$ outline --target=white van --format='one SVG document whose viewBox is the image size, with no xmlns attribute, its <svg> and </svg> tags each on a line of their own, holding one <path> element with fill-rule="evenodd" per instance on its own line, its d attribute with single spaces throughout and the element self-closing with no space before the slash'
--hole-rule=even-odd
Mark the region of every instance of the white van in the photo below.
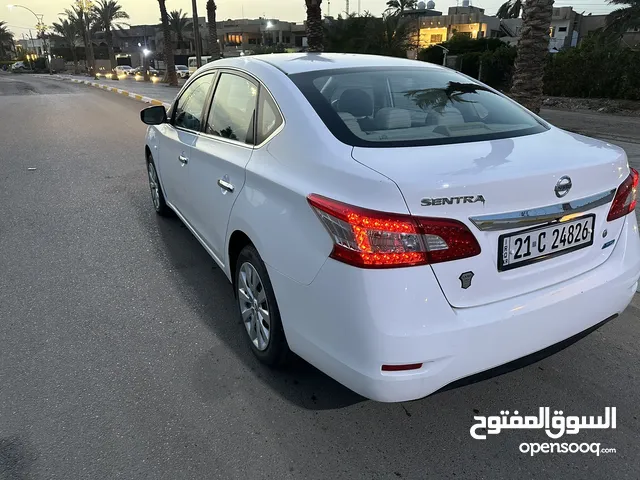
<svg viewBox="0 0 640 480">
<path fill-rule="evenodd" d="M 194 73 L 197 69 L 197 64 L 196 57 L 194 56 L 188 58 L 188 66 L 190 75 Z M 203 56 L 201 57 L 202 61 L 202 65 L 206 65 L 205 64 L 210 62 L 212 58 L 211 56 Z"/>
</svg>

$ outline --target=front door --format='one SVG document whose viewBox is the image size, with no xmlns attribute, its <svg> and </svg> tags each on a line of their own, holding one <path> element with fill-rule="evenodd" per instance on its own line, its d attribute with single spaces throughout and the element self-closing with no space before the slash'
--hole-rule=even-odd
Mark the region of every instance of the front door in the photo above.
<svg viewBox="0 0 640 480">
<path fill-rule="evenodd" d="M 189 206 L 192 201 L 190 197 L 189 172 L 192 149 L 202 128 L 204 111 L 215 76 L 214 74 L 208 74 L 195 79 L 184 91 L 176 103 L 171 123 L 164 126 L 161 148 L 160 165 L 160 174 L 166 198 L 183 216 L 189 220 Z"/>
</svg>

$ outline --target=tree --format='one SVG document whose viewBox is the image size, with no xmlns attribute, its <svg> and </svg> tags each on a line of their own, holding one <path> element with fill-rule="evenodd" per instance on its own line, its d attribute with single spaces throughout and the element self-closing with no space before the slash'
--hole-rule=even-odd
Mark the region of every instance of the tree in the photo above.
<svg viewBox="0 0 640 480">
<path fill-rule="evenodd" d="M 85 9 L 85 5 L 83 1 L 76 0 L 76 4 L 70 9 L 66 9 L 65 12 L 70 22 L 75 25 L 77 29 L 81 34 L 82 41 L 85 48 L 85 63 L 87 70 L 90 74 L 95 74 L 95 59 L 92 41 L 92 34 L 95 33 L 97 27 L 97 23 L 94 15 L 89 10 Z"/>
<path fill-rule="evenodd" d="M 308 49 L 309 52 L 322 52 L 324 49 L 323 41 L 324 35 L 322 13 L 321 6 L 322 0 L 305 0 L 307 13 L 306 26 Z"/>
<path fill-rule="evenodd" d="M 327 51 L 343 53 L 360 53 L 393 56 L 406 58 L 413 36 L 413 24 L 401 16 L 384 13 L 382 18 L 372 16 L 368 11 L 364 15 L 351 14 L 344 18 L 340 16 L 334 21 L 327 25 L 325 31 L 325 43 Z"/>
<path fill-rule="evenodd" d="M 208 0 L 206 5 L 207 11 L 207 17 L 209 33 L 209 53 L 213 60 L 219 59 L 221 56 L 221 50 L 218 41 L 216 19 L 216 12 L 217 8 L 216 4 L 214 0 Z"/>
<path fill-rule="evenodd" d="M 553 6 L 553 0 L 529 0 L 524 4 L 523 21 L 520 39 L 517 46 L 517 57 L 516 57 L 511 95 L 514 99 L 535 113 L 539 112 L 542 101 L 543 77 L 546 60 L 548 55 L 549 35 Z"/>
<path fill-rule="evenodd" d="M 193 28 L 193 21 L 187 17 L 187 14 L 182 12 L 182 10 L 176 11 L 174 10 L 169 13 L 169 25 L 172 33 L 176 37 L 178 48 L 181 48 L 182 55 L 186 54 L 184 46 L 187 31 L 191 31 Z"/>
<path fill-rule="evenodd" d="M 6 22 L 0 20 L 0 60 L 5 60 L 6 50 L 8 46 L 10 52 L 10 46 L 13 41 L 13 32 L 9 31 L 7 27 Z"/>
<path fill-rule="evenodd" d="M 509 0 L 500 6 L 496 14 L 496 17 L 502 19 L 519 18 L 521 13 L 523 4 L 523 0 Z"/>
<path fill-rule="evenodd" d="M 162 27 L 164 40 L 164 58 L 166 69 L 165 78 L 169 85 L 178 86 L 177 74 L 175 68 L 175 64 L 173 43 L 171 37 L 171 29 L 169 21 L 169 18 L 166 7 L 166 0 L 158 0 L 161 16 Z"/>
<path fill-rule="evenodd" d="M 624 7 L 618 8 L 610 13 L 607 18 L 606 25 L 604 31 L 605 35 L 620 37 L 627 31 L 640 27 L 640 0 L 609 0 L 608 4 L 617 5 L 625 5 Z"/>
<path fill-rule="evenodd" d="M 78 61 L 76 48 L 78 39 L 80 35 L 77 25 L 67 19 L 59 18 L 59 22 L 52 25 L 54 32 L 61 36 L 70 47 L 72 57 L 74 65 L 74 73 L 78 75 Z"/>
<path fill-rule="evenodd" d="M 117 65 L 113 44 L 113 29 L 119 22 L 119 20 L 129 19 L 129 15 L 123 10 L 121 5 L 119 5 L 117 0 L 99 0 L 97 4 L 92 8 L 95 15 L 98 28 L 105 33 L 105 38 L 107 45 L 110 61 L 111 69 L 114 73 Z"/>
<path fill-rule="evenodd" d="M 415 9 L 417 4 L 418 0 L 388 0 L 386 4 L 387 6 L 386 13 L 397 15 L 401 15 L 406 10 L 411 9 Z"/>
</svg>

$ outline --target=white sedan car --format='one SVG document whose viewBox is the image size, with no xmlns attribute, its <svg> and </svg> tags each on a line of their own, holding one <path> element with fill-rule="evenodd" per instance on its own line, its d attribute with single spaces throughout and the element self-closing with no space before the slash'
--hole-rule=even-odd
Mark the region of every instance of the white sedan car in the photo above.
<svg viewBox="0 0 640 480">
<path fill-rule="evenodd" d="M 130 75 L 134 74 L 134 70 L 133 67 L 126 65 L 120 65 L 115 68 L 116 75 Z"/>
<path fill-rule="evenodd" d="M 186 83 L 168 113 L 160 106 L 142 111 L 141 118 L 149 126 L 146 138 L 146 159 L 153 203 L 160 216 L 175 211 L 232 282 L 249 347 L 262 362 L 280 365 L 293 352 L 354 391 L 377 401 L 404 401 L 424 397 L 436 391 L 514 369 L 563 348 L 621 313 L 634 295 L 640 274 L 640 243 L 634 210 L 639 173 L 629 168 L 625 152 L 618 147 L 558 129 L 492 89 L 454 71 L 436 65 L 397 58 L 333 54 L 284 54 L 223 59 L 203 67 Z"/>
<path fill-rule="evenodd" d="M 175 68 L 177 75 L 181 78 L 188 78 L 190 75 L 189 69 L 187 66 L 183 65 L 176 65 Z"/>
</svg>

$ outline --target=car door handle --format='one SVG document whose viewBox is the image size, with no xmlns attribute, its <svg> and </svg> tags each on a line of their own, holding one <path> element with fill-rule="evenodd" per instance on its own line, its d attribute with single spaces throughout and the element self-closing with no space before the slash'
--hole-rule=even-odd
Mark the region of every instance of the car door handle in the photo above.
<svg viewBox="0 0 640 480">
<path fill-rule="evenodd" d="M 188 163 L 188 158 L 182 155 L 179 155 L 178 160 L 184 165 Z"/>
<path fill-rule="evenodd" d="M 234 191 L 234 186 L 230 183 L 222 179 L 219 179 L 218 182 L 217 182 L 220 187 L 227 191 L 232 192 Z"/>
</svg>

